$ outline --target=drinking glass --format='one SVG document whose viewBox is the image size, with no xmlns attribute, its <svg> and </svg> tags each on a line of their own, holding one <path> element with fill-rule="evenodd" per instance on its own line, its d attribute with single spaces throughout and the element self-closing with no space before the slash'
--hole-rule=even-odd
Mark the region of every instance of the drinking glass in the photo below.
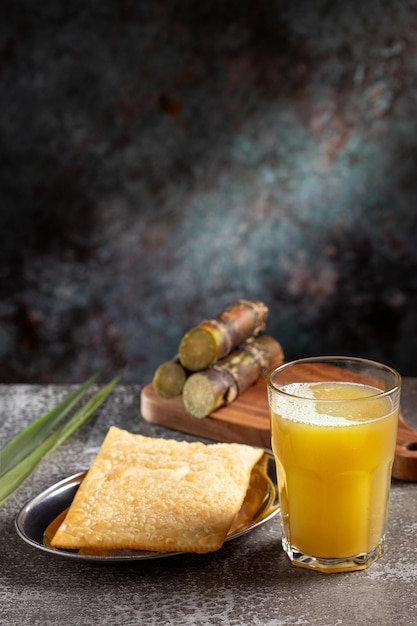
<svg viewBox="0 0 417 626">
<path fill-rule="evenodd" d="M 387 515 L 392 466 L 395 452 L 401 382 L 400 375 L 392 368 L 376 362 L 360 358 L 338 356 L 305 358 L 282 365 L 268 375 L 268 400 L 270 409 L 272 446 L 276 463 L 281 516 L 283 548 L 293 564 L 327 573 L 365 569 L 384 553 L 385 543 L 384 535 Z"/>
</svg>

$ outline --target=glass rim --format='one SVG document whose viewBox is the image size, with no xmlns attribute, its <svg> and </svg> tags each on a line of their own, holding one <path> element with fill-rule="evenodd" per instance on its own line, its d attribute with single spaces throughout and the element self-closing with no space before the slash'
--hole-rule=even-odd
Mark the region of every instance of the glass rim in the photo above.
<svg viewBox="0 0 417 626">
<path fill-rule="evenodd" d="M 400 390 L 402 381 L 401 376 L 397 370 L 390 366 L 374 360 L 360 357 L 340 356 L 320 356 L 306 357 L 290 361 L 280 365 L 269 372 L 266 379 L 268 389 L 288 398 L 299 400 L 317 402 L 317 398 L 312 398 L 287 392 L 275 384 L 272 379 L 276 374 L 293 366 L 317 362 L 348 362 L 361 363 L 382 370 L 393 375 L 395 379 L 395 383 L 387 390 L 379 390 L 380 392 L 367 395 L 360 398 L 350 399 L 349 402 L 376 397 L 380 398 L 391 395 Z M 335 399 L 327 398 L 325 399 L 320 399 L 320 403 L 341 403 L 346 402 L 346 399 Z M 335 382 L 337 381 L 313 381 L 306 382 Z"/>
</svg>

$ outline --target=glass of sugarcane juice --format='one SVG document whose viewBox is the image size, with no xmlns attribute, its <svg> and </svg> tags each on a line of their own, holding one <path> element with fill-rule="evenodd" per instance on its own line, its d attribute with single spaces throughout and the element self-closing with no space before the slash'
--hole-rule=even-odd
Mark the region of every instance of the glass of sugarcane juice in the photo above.
<svg viewBox="0 0 417 626">
<path fill-rule="evenodd" d="M 387 515 L 392 466 L 395 452 L 401 381 L 399 374 L 390 367 L 365 359 L 341 357 L 315 357 L 291 362 L 277 368 L 268 375 L 268 399 L 270 408 L 272 445 L 276 462 L 281 515 L 282 545 L 293 564 L 328 573 L 365 569 L 384 553 L 384 535 Z"/>
</svg>

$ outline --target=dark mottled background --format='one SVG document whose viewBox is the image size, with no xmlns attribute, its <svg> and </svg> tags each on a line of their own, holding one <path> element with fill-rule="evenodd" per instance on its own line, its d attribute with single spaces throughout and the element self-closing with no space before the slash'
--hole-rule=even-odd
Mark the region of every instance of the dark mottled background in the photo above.
<svg viewBox="0 0 417 626">
<path fill-rule="evenodd" d="M 5 382 L 78 382 L 97 369 L 114 350 L 121 349 L 120 361 L 128 365 L 125 382 L 142 382 L 151 377 L 155 366 L 175 353 L 183 332 L 239 296 L 262 298 L 270 307 L 269 332 L 282 342 L 287 358 L 324 353 L 346 353 L 384 360 L 405 375 L 417 375 L 417 0 L 229 0 L 225 2 L 185 0 L 95 0 L 37 1 L 2 0 L 0 7 L 0 381 Z"/>
</svg>

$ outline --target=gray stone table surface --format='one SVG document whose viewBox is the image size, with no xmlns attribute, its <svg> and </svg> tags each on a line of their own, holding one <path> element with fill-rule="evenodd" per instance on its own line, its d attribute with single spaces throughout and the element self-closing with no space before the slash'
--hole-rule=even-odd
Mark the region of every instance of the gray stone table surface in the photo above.
<svg viewBox="0 0 417 626">
<path fill-rule="evenodd" d="M 417 484 L 393 480 L 387 534 L 387 550 L 385 556 L 365 571 L 344 574 L 326 575 L 291 566 L 280 546 L 281 534 L 277 517 L 242 537 L 227 543 L 220 551 L 206 555 L 183 554 L 167 558 L 111 566 L 80 563 L 52 556 L 28 545 L 19 538 L 14 527 L 15 516 L 26 500 L 57 481 L 88 467 L 94 457 L 109 426 L 113 424 L 144 435 L 191 440 L 195 438 L 148 423 L 140 417 L 140 385 L 118 387 L 97 415 L 56 451 L 44 460 L 37 469 L 0 509 L 0 624 L 23 626 L 31 624 L 79 626 L 88 625 L 113 626 L 174 624 L 275 626 L 316 624 L 322 626 L 384 624 L 409 624 L 415 621 L 417 613 Z M 18 385 L 0 385 L 0 443 L 1 447 L 24 426 L 37 417 L 64 395 L 68 389 L 58 386 Z M 404 379 L 402 407 L 404 417 L 411 426 L 417 428 L 417 379 Z"/>
</svg>

